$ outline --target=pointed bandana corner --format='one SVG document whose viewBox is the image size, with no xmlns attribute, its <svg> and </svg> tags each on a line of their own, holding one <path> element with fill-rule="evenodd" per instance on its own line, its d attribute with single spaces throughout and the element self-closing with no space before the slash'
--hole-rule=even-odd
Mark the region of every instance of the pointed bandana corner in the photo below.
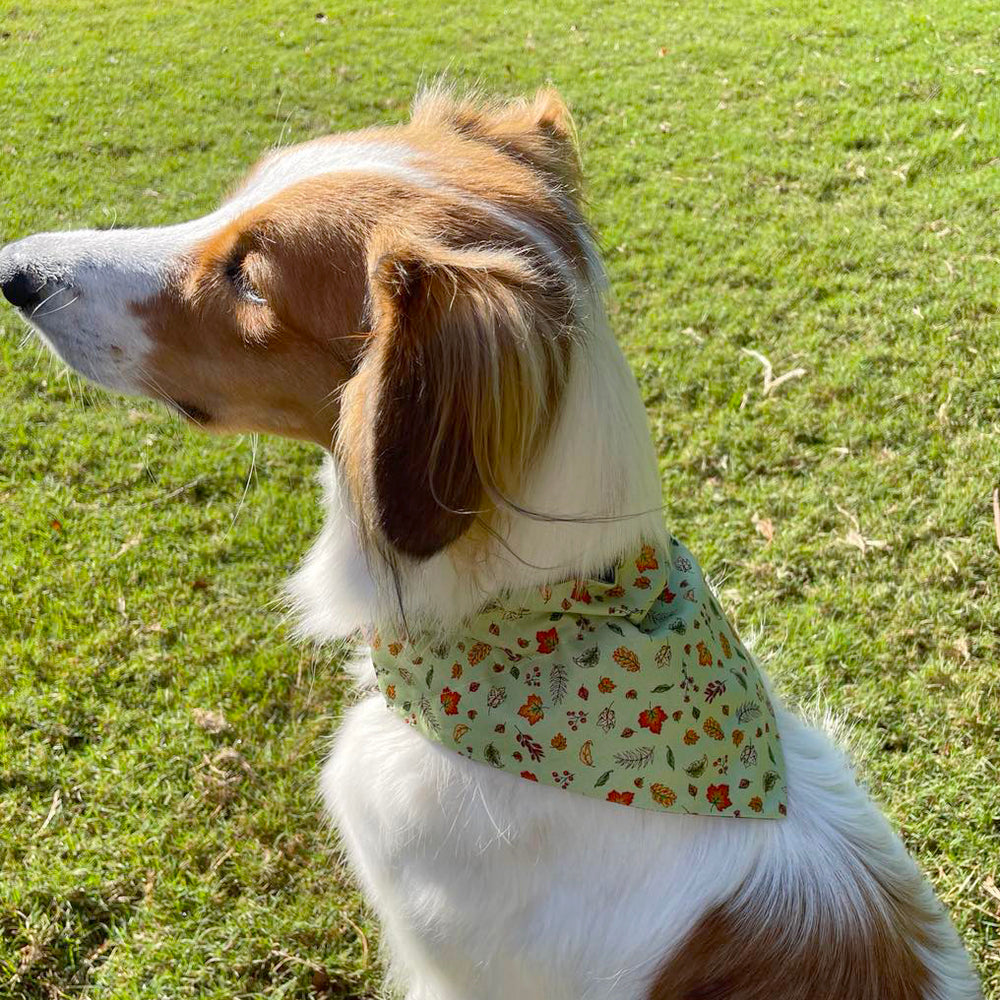
<svg viewBox="0 0 1000 1000">
<path fill-rule="evenodd" d="M 669 812 L 717 816 L 775 818 L 786 814 L 784 761 L 773 708 L 757 668 L 726 619 L 692 555 L 673 538 L 666 553 L 647 544 L 616 567 L 613 580 L 576 580 L 506 594 L 442 641 L 397 638 L 384 633 L 375 635 L 371 653 L 380 689 L 389 707 L 429 738 L 473 760 L 540 783 L 629 806 Z"/>
</svg>

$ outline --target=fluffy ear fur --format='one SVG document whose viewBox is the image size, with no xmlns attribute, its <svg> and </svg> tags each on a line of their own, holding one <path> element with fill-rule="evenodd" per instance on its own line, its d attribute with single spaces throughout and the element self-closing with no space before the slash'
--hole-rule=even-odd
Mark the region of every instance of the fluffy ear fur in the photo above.
<svg viewBox="0 0 1000 1000">
<path fill-rule="evenodd" d="M 369 349 L 361 368 L 345 389 L 336 450 L 353 488 L 364 531 L 415 560 L 428 558 L 463 535 L 478 518 L 489 525 L 494 499 L 515 495 L 552 419 L 566 377 L 569 349 L 567 298 L 515 251 L 496 249 L 451 249 L 437 244 L 399 243 L 398 239 L 376 237 L 371 248 L 369 269 L 373 324 Z"/>
<path fill-rule="evenodd" d="M 457 98 L 444 86 L 436 86 L 420 94 L 414 104 L 412 119 L 415 124 L 446 125 L 468 137 L 489 143 L 506 153 L 526 162 L 555 180 L 575 197 L 579 195 L 581 169 L 572 119 L 564 100 L 554 88 L 540 88 L 533 100 L 483 101 L 474 94 Z"/>
</svg>

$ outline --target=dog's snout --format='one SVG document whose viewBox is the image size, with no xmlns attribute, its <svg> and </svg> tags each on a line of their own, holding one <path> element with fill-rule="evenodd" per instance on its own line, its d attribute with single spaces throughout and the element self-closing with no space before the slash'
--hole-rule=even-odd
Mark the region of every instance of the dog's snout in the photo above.
<svg viewBox="0 0 1000 1000">
<path fill-rule="evenodd" d="M 26 311 L 35 308 L 41 301 L 45 280 L 25 269 L 19 269 L 3 279 L 0 289 L 7 300 L 16 308 Z"/>
</svg>

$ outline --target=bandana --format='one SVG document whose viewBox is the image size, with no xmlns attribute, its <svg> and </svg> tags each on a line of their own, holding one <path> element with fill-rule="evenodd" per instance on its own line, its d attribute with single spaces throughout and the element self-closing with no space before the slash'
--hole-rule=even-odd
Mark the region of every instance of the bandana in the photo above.
<svg viewBox="0 0 1000 1000">
<path fill-rule="evenodd" d="M 389 708 L 432 740 L 472 760 L 539 783 L 628 806 L 667 812 L 719 816 L 775 818 L 786 813 L 784 762 L 772 704 L 754 662 L 733 631 L 690 552 L 673 538 L 666 552 L 646 544 L 601 579 L 574 580 L 510 593 L 488 606 L 449 637 L 375 633 L 371 650 L 379 687 Z"/>
</svg>

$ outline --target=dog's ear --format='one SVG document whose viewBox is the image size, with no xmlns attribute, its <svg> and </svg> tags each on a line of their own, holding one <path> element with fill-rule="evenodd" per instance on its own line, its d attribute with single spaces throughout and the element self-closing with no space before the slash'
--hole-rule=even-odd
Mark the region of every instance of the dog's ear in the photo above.
<svg viewBox="0 0 1000 1000">
<path fill-rule="evenodd" d="M 574 126 L 566 103 L 554 88 L 541 88 L 531 100 L 521 98 L 508 101 L 481 101 L 474 96 L 457 97 L 444 85 L 425 90 L 415 101 L 412 119 L 415 124 L 445 125 L 464 135 L 489 143 L 504 152 L 526 162 L 559 182 L 575 197 L 579 195 L 581 170 Z"/>
<path fill-rule="evenodd" d="M 551 293 L 542 277 L 516 252 L 497 249 L 452 250 L 437 244 L 407 244 L 375 237 L 370 254 L 371 341 L 361 368 L 345 389 L 338 434 L 338 454 L 350 480 L 365 527 L 397 551 L 417 559 L 427 559 L 463 535 L 478 517 L 488 517 L 494 499 L 515 494 L 536 453 L 558 400 L 568 359 L 568 340 Z"/>
</svg>

